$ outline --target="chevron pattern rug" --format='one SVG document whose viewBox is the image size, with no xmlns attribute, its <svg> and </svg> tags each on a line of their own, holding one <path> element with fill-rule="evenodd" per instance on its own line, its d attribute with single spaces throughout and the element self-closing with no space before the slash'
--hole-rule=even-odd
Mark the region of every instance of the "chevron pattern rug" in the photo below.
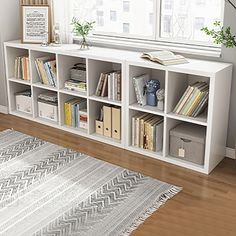
<svg viewBox="0 0 236 236">
<path fill-rule="evenodd" d="M 11 236 L 96 236 L 121 236 L 129 235 L 148 217 L 169 199 L 179 192 L 181 188 L 159 181 L 135 172 L 124 169 L 66 148 L 61 147 L 27 135 L 11 130 L 0 132 L 0 235 Z"/>
</svg>

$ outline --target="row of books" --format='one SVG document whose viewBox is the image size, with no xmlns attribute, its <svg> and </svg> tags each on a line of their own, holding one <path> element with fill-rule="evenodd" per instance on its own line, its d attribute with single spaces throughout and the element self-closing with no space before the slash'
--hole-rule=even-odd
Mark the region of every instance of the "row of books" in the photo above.
<svg viewBox="0 0 236 236">
<path fill-rule="evenodd" d="M 29 57 L 27 56 L 19 56 L 21 57 L 16 57 L 15 60 L 15 68 L 14 75 L 16 79 L 20 79 L 28 81 L 30 80 L 30 76 L 29 61 Z"/>
<path fill-rule="evenodd" d="M 138 113 L 138 114 L 132 117 L 132 146 L 133 146 L 145 149 L 156 152 L 161 151 L 163 147 L 163 126 L 164 118 L 160 116 L 156 116 L 152 114 L 146 113 Z"/>
<path fill-rule="evenodd" d="M 100 76 L 97 86 L 95 94 L 97 96 L 108 97 L 108 99 L 117 101 L 121 101 L 121 72 L 119 71 L 113 71 L 111 72 L 105 73 L 101 73 Z"/>
<path fill-rule="evenodd" d="M 119 140 L 121 139 L 121 108 L 116 106 L 106 106 L 104 105 L 101 109 L 100 115 L 99 119 L 95 121 L 96 131 L 97 134 L 102 135 L 106 137 L 113 138 Z"/>
<path fill-rule="evenodd" d="M 57 81 L 57 74 L 56 61 L 54 57 L 53 57 L 45 56 L 47 57 L 36 58 L 35 61 L 36 68 L 39 75 L 40 80 L 42 84 L 49 85 L 55 87 L 57 86 L 56 79 Z"/>
<path fill-rule="evenodd" d="M 87 129 L 88 127 L 87 107 L 87 103 L 86 99 L 80 98 L 75 98 L 65 102 L 64 106 L 65 124 L 66 125 L 70 127 L 76 128 L 80 128 Z"/>
<path fill-rule="evenodd" d="M 205 82 L 197 82 L 192 85 L 189 85 L 174 109 L 174 113 L 187 116 L 196 117 L 200 114 L 206 109 L 208 105 L 209 91 L 209 84 Z"/>
</svg>

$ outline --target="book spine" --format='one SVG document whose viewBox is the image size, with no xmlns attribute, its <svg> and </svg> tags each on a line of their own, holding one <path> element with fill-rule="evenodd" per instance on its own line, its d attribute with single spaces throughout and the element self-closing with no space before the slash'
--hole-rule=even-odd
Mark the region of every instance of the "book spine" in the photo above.
<svg viewBox="0 0 236 236">
<path fill-rule="evenodd" d="M 135 146 L 136 130 L 136 121 L 135 117 L 132 117 L 132 146 Z"/>
<path fill-rule="evenodd" d="M 121 95 L 122 97 L 121 92 L 121 75 L 122 74 L 118 73 L 117 82 L 117 100 L 120 101 L 121 101 Z"/>
<path fill-rule="evenodd" d="M 190 86 L 188 86 L 188 87 L 185 91 L 181 98 L 175 107 L 173 111 L 175 113 L 177 113 L 177 111 L 180 105 L 183 101 L 183 100 L 187 95 L 190 88 Z"/>
<path fill-rule="evenodd" d="M 95 94 L 96 96 L 100 96 L 101 94 L 104 81 L 104 74 L 102 73 L 101 72 L 100 76 L 97 86 Z"/>
<path fill-rule="evenodd" d="M 135 78 L 133 78 L 133 83 L 136 95 L 137 102 L 140 104 L 142 104 L 141 98 L 140 95 L 138 88 L 137 82 Z"/>
<path fill-rule="evenodd" d="M 70 126 L 70 120 L 69 107 L 69 103 L 66 102 L 64 105 L 65 119 L 65 125 Z"/>
</svg>

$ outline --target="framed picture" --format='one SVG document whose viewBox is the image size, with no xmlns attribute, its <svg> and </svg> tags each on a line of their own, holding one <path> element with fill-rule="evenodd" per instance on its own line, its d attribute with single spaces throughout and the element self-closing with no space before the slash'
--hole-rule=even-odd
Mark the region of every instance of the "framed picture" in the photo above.
<svg viewBox="0 0 236 236">
<path fill-rule="evenodd" d="M 44 40 L 47 40 L 47 42 L 50 42 L 50 13 L 49 6 L 45 5 L 33 5 L 31 6 L 22 6 L 22 43 L 40 43 Z"/>
</svg>

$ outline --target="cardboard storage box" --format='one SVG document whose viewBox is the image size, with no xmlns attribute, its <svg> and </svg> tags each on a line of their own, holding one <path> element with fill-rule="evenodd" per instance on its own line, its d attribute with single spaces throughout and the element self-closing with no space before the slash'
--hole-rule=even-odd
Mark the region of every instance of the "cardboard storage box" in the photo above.
<svg viewBox="0 0 236 236">
<path fill-rule="evenodd" d="M 16 101 L 16 110 L 19 111 L 24 112 L 30 114 L 32 114 L 32 101 L 31 96 L 19 95 L 15 95 Z"/>
<path fill-rule="evenodd" d="M 182 123 L 170 131 L 170 155 L 187 161 L 201 165 L 205 164 L 204 163 L 205 150 L 206 128 L 202 126 L 186 123 Z"/>
<path fill-rule="evenodd" d="M 41 118 L 47 119 L 55 122 L 58 122 L 58 105 L 54 103 L 48 102 L 46 102 L 38 101 L 38 116 Z"/>
</svg>

